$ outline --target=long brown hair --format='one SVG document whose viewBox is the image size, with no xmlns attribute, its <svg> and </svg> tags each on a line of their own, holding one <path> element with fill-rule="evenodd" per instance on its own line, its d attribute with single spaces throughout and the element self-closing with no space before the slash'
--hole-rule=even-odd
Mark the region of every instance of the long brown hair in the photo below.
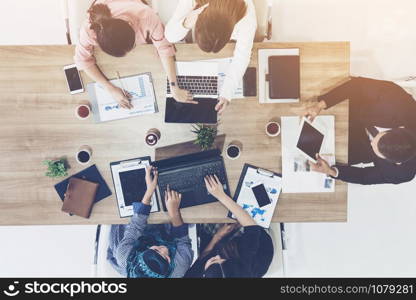
<svg viewBox="0 0 416 300">
<path fill-rule="evenodd" d="M 110 10 L 108 6 L 104 4 L 95 4 L 95 0 L 88 11 L 89 15 L 90 27 L 96 34 L 98 43 L 102 50 L 108 54 L 118 57 L 122 57 L 132 50 L 135 44 L 135 32 L 128 22 L 117 18 L 113 18 Z"/>
<path fill-rule="evenodd" d="M 230 40 L 235 25 L 246 15 L 247 7 L 244 0 L 196 0 L 197 4 L 196 9 L 208 3 L 209 5 L 198 17 L 195 27 L 195 39 L 201 50 L 208 52 L 212 52 L 216 53 L 223 49 Z"/>
</svg>

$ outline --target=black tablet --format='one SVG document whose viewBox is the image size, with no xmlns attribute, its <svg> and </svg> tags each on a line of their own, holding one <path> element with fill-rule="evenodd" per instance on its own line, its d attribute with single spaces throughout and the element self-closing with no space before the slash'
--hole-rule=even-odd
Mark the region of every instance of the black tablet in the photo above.
<svg viewBox="0 0 416 300">
<path fill-rule="evenodd" d="M 319 154 L 323 143 L 324 138 L 324 134 L 317 129 L 317 128 L 313 126 L 311 122 L 305 118 L 303 118 L 300 127 L 299 135 L 296 147 L 297 147 L 304 156 L 308 159 L 316 163 L 316 154 Z"/>
</svg>

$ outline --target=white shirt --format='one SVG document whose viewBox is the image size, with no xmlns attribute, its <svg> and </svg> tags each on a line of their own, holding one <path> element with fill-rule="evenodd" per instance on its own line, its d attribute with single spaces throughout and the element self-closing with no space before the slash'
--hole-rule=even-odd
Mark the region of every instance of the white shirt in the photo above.
<svg viewBox="0 0 416 300">
<path fill-rule="evenodd" d="M 254 5 L 252 0 L 245 0 L 247 6 L 247 10 L 246 14 L 234 27 L 231 39 L 236 41 L 236 44 L 231 63 L 228 70 L 222 87 L 219 96 L 231 100 L 233 96 L 234 92 L 237 88 L 249 64 L 255 35 L 257 27 L 257 19 Z M 165 32 L 165 36 L 168 41 L 172 43 L 178 42 L 185 38 L 189 30 L 182 25 L 187 14 L 193 10 L 195 6 L 195 0 L 179 0 L 178 5 L 172 17 L 166 26 Z"/>
<path fill-rule="evenodd" d="M 391 130 L 393 128 L 385 128 L 374 126 L 375 130 L 376 128 L 378 132 L 383 132 Z M 366 128 L 366 132 L 369 138 L 370 142 L 375 138 L 369 133 L 367 129 Z"/>
</svg>

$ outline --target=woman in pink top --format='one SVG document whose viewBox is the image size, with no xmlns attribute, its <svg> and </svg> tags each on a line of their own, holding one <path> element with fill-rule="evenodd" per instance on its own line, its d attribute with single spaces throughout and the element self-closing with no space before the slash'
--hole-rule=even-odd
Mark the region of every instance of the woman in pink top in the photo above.
<svg viewBox="0 0 416 300">
<path fill-rule="evenodd" d="M 89 18 L 82 27 L 80 33 L 80 39 L 75 51 L 75 59 L 78 69 L 83 70 L 95 81 L 103 85 L 106 89 L 120 104 L 124 108 L 132 108 L 132 105 L 121 89 L 111 84 L 98 67 L 93 52 L 95 46 L 99 46 L 102 50 L 108 54 L 116 57 L 120 57 L 124 56 L 138 44 L 153 43 L 157 50 L 171 86 L 172 93 L 175 99 L 180 102 L 192 103 L 196 103 L 189 92 L 178 87 L 176 77 L 176 68 L 174 59 L 175 51 L 174 47 L 164 38 L 164 27 L 159 17 L 150 7 L 140 0 L 96 0 L 88 10 Z"/>
</svg>

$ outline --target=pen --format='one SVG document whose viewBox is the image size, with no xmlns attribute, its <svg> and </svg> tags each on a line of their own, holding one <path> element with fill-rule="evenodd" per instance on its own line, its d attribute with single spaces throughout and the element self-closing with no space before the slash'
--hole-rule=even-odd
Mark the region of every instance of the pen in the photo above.
<svg viewBox="0 0 416 300">
<path fill-rule="evenodd" d="M 120 75 L 118 71 L 115 73 L 117 73 L 117 77 L 120 85 L 120 89 L 121 88 L 123 93 L 126 98 L 128 98 L 125 92 L 124 87 L 120 78 Z"/>
</svg>

